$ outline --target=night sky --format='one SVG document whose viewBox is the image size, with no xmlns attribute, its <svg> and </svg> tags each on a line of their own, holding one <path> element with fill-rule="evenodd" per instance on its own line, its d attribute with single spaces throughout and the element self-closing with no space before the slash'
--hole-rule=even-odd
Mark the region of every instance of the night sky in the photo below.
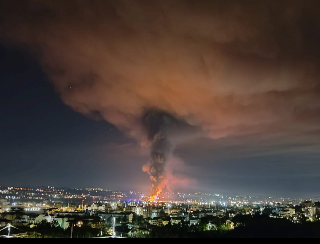
<svg viewBox="0 0 320 244">
<path fill-rule="evenodd" d="M 320 164 L 320 14 L 320 0 L 261 1 L 257 0 L 167 0 L 69 0 L 65 1 L 9 0 L 0 2 L 0 185 L 25 186 L 51 185 L 57 187 L 97 187 L 113 190 L 133 190 L 150 192 L 152 184 L 156 184 L 159 190 L 172 192 L 176 191 L 277 196 L 310 198 L 319 196 Z"/>
</svg>

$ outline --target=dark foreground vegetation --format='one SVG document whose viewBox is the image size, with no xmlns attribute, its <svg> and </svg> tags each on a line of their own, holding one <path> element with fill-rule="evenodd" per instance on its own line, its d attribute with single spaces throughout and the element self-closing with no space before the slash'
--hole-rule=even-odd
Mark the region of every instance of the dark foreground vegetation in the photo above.
<svg viewBox="0 0 320 244">
<path fill-rule="evenodd" d="M 204 230 L 200 228 L 196 228 L 179 226 L 173 226 L 169 225 L 162 227 L 157 227 L 152 230 L 149 235 L 144 236 L 147 238 L 320 238 L 320 221 L 306 222 L 298 224 L 293 223 L 289 220 L 281 218 L 271 218 L 266 215 L 238 215 L 233 218 L 233 223 L 237 226 L 233 229 L 223 228 L 223 225 L 214 230 Z"/>
<path fill-rule="evenodd" d="M 147 228 L 141 228 L 148 231 L 138 232 L 134 235 L 126 235 L 130 232 L 125 223 L 123 226 L 126 231 L 121 233 L 121 236 L 129 238 L 320 238 L 320 220 L 312 221 L 305 221 L 301 223 L 294 223 L 288 219 L 282 218 L 270 218 L 267 214 L 243 215 L 240 214 L 227 221 L 223 218 L 215 217 L 203 217 L 198 224 L 189 226 L 186 222 L 171 225 L 170 223 L 164 226 L 150 226 Z M 88 226 L 76 227 L 63 229 L 56 223 L 50 223 L 43 221 L 32 229 L 24 227 L 18 227 L 24 233 L 23 238 L 91 238 L 111 235 L 109 233 L 104 226 L 99 226 L 95 228 Z M 232 230 L 231 225 L 235 227 Z M 15 232 L 14 228 L 11 233 Z M 116 236 L 120 236 L 119 232 Z"/>
<path fill-rule="evenodd" d="M 203 232 L 193 237 L 205 237 L 234 238 L 320 238 L 320 221 L 313 222 L 309 222 L 301 224 L 285 223 L 279 220 L 281 219 L 274 219 L 267 223 L 260 223 L 254 226 L 238 226 L 233 230 L 229 230 L 225 232 L 221 233 L 217 233 Z"/>
<path fill-rule="evenodd" d="M 299 224 L 293 223 L 289 220 L 281 218 L 270 218 L 265 215 L 255 215 L 250 219 L 245 220 L 241 220 L 236 224 L 240 225 L 234 229 L 227 232 L 222 237 L 235 237 L 258 238 L 320 238 L 320 221 L 315 221 L 311 222 L 307 221 Z M 241 218 L 241 216 L 235 216 L 234 221 L 236 222 L 238 221 L 236 217 Z"/>
</svg>

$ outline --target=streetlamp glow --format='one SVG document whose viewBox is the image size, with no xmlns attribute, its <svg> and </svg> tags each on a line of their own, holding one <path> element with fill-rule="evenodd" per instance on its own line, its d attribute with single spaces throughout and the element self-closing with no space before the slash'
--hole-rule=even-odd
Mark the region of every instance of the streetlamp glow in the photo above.
<svg viewBox="0 0 320 244">
<path fill-rule="evenodd" d="M 10 235 L 10 229 L 11 225 L 9 223 L 8 225 L 8 238 Z"/>
<path fill-rule="evenodd" d="M 115 237 L 116 236 L 115 229 L 115 222 L 116 218 L 114 216 L 113 219 L 113 235 L 111 236 Z"/>
</svg>

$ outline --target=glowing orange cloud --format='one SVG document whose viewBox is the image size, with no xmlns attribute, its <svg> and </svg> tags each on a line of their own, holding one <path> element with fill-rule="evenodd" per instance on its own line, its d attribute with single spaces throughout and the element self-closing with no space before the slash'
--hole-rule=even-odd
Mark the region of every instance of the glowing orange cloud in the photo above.
<svg viewBox="0 0 320 244">
<path fill-rule="evenodd" d="M 63 101 L 74 110 L 97 119 L 102 118 L 115 125 L 128 136 L 134 138 L 142 145 L 147 146 L 146 134 L 140 120 L 146 108 L 154 107 L 171 114 L 175 117 L 198 129 L 193 132 L 205 137 L 216 138 L 237 135 L 258 134 L 272 136 L 280 131 L 285 134 L 309 131 L 320 131 L 319 62 L 319 45 L 311 36 L 320 25 L 320 18 L 315 6 L 319 6 L 319 1 L 278 1 L 274 2 L 248 1 L 244 4 L 239 1 L 162 1 L 158 0 L 148 1 L 139 0 L 91 1 L 74 0 L 62 1 L 49 1 L 25 0 L 23 1 L 1 1 L 0 6 L 0 36 L 2 40 L 24 47 L 36 54 L 44 70 L 51 79 L 57 92 L 59 92 Z M 171 135 L 171 140 L 178 142 L 186 133 Z M 151 169 L 144 165 L 143 170 L 148 173 Z M 170 175 L 168 171 L 164 183 L 169 181 Z M 309 29 L 309 24 L 316 27 Z"/>
</svg>

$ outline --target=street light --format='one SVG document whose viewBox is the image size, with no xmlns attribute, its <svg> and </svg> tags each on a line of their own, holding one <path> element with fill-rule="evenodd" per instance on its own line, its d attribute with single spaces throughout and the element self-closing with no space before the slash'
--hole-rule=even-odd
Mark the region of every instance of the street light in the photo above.
<svg viewBox="0 0 320 244">
<path fill-rule="evenodd" d="M 73 231 L 73 227 L 74 225 L 72 221 L 71 230 L 71 234 L 70 238 L 72 238 Z"/>
<path fill-rule="evenodd" d="M 115 223 L 116 217 L 113 217 L 113 235 L 111 236 L 115 237 L 116 236 L 115 229 Z"/>
<path fill-rule="evenodd" d="M 11 226 L 9 222 L 8 227 L 8 238 L 10 235 L 10 228 Z"/>
</svg>

